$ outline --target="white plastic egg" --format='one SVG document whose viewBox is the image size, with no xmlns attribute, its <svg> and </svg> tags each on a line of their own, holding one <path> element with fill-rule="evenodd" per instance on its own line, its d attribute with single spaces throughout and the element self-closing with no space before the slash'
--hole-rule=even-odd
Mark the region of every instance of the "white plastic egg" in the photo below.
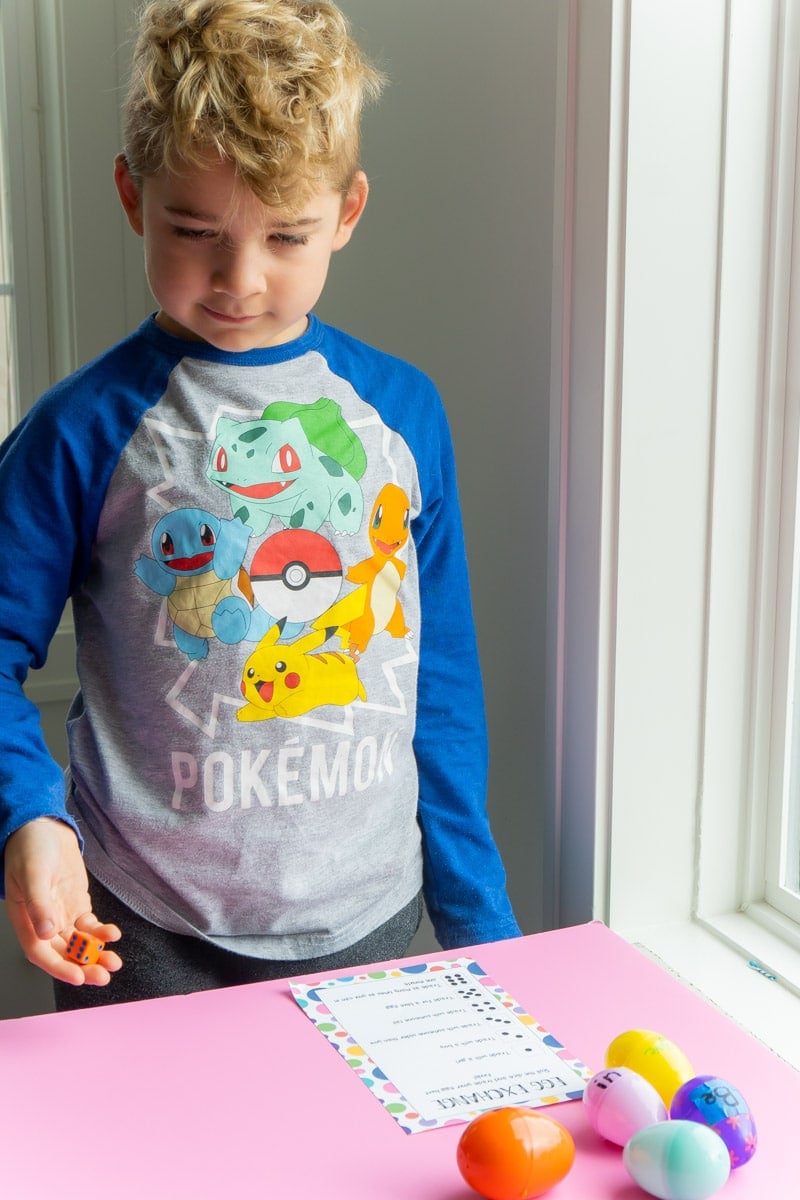
<svg viewBox="0 0 800 1200">
<path fill-rule="evenodd" d="M 623 1152 L 623 1163 L 639 1187 L 662 1200 L 706 1200 L 722 1188 L 728 1179 L 731 1167 L 728 1150 L 721 1138 L 709 1127 L 692 1121 L 672 1120 L 650 1126 L 637 1132 L 626 1145 Z"/>
<path fill-rule="evenodd" d="M 660 1096 L 653 1086 L 640 1075 L 626 1067 L 606 1068 L 595 1074 L 586 1086 L 583 1097 L 587 1118 L 595 1131 L 604 1138 L 623 1147 L 637 1131 L 667 1118 L 667 1110 Z"/>
</svg>

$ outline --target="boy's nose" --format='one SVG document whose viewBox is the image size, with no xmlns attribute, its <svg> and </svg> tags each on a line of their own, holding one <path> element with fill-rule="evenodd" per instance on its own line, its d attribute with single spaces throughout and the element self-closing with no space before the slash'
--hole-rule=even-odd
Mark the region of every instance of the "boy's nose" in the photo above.
<svg viewBox="0 0 800 1200">
<path fill-rule="evenodd" d="M 227 253 L 224 258 L 216 263 L 212 278 L 212 286 L 215 291 L 240 299 L 266 292 L 267 288 L 266 273 L 259 255 L 243 249 Z"/>
</svg>

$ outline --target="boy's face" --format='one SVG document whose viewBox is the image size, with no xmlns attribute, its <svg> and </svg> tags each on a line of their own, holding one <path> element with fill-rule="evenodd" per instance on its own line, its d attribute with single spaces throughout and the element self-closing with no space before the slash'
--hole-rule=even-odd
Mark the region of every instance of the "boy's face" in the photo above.
<svg viewBox="0 0 800 1200">
<path fill-rule="evenodd" d="M 360 172 L 346 198 L 332 188 L 317 191 L 299 213 L 290 216 L 264 206 L 236 177 L 232 163 L 218 159 L 205 168 L 188 168 L 179 175 L 164 171 L 144 179 L 138 190 L 121 155 L 115 162 L 115 181 L 131 227 L 144 239 L 145 264 L 149 286 L 160 307 L 157 319 L 162 327 L 180 336 L 209 343 L 222 350 L 237 352 L 283 344 L 301 335 L 307 327 L 307 317 L 323 290 L 332 253 L 347 244 L 367 200 L 367 180 Z"/>
</svg>

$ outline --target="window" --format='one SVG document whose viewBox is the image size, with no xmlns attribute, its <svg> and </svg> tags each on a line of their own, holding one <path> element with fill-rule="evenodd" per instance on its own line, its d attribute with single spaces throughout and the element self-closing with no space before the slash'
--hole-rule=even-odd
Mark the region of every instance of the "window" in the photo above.
<svg viewBox="0 0 800 1200">
<path fill-rule="evenodd" d="M 797 239 L 800 199 L 798 147 L 798 72 L 800 68 L 800 3 L 786 0 L 745 18 L 735 23 L 727 77 L 728 96 L 719 293 L 719 343 L 710 540 L 708 635 L 705 706 L 705 757 L 698 830 L 701 837 L 696 913 L 711 929 L 729 938 L 792 991 L 800 991 L 800 709 L 798 572 L 800 565 L 798 508 L 800 416 L 800 314 L 800 250 Z M 761 929 L 773 938 L 761 945 Z"/>
<path fill-rule="evenodd" d="M 0 118 L 3 124 L 7 170 L 1 212 L 13 254 L 13 366 L 16 382 L 15 395 L 0 391 L 0 424 L 9 427 L 58 379 L 127 333 L 153 308 L 143 271 L 141 249 L 128 228 L 114 191 L 111 167 L 120 143 L 118 100 L 127 70 L 127 56 L 120 48 L 129 32 L 136 4 L 133 0 L 0 0 Z M 74 637 L 68 612 L 54 636 L 45 668 L 29 677 L 28 692 L 40 705 L 57 707 L 74 695 Z M 53 718 L 61 744 L 63 717 Z M 0 280 L 8 279 L 0 265 Z"/>
<path fill-rule="evenodd" d="M 798 652 L 798 634 L 800 630 L 800 611 L 798 607 L 798 572 L 800 568 L 800 548 L 798 541 L 797 499 L 796 455 L 797 444 L 792 445 L 795 504 L 793 515 L 794 545 L 786 548 L 786 558 L 789 564 L 788 577 L 784 582 L 789 592 L 788 640 L 790 649 L 786 659 L 788 670 L 785 675 L 779 674 L 779 663 L 776 663 L 776 695 L 774 709 L 784 743 L 785 751 L 776 767 L 771 784 L 768 820 L 768 842 L 765 866 L 765 898 L 775 907 L 800 925 L 800 656 Z"/>
<path fill-rule="evenodd" d="M 788 4 L 778 117 L 780 136 L 776 190 L 777 221 L 773 259 L 775 280 L 772 331 L 772 359 L 781 367 L 775 374 L 771 413 L 775 431 L 771 440 L 776 448 L 769 466 L 770 476 L 780 482 L 773 499 L 775 552 L 773 569 L 763 584 L 767 595 L 774 591 L 774 639 L 766 644 L 765 653 L 772 651 L 772 687 L 760 719 L 771 724 L 764 848 L 764 902 L 795 923 L 800 946 L 800 380 L 800 250 L 797 245 L 797 231 L 800 227 L 800 158 L 797 151 L 800 128 L 798 77 L 800 70 L 800 16 L 797 3 Z M 770 914 L 760 909 L 762 920 Z"/>
<path fill-rule="evenodd" d="M 39 6 L 23 0 L 2 0 L 0 7 L 0 131 L 3 184 L 0 193 L 0 240 L 5 248 L 0 253 L 0 282 L 13 285 L 13 293 L 4 299 L 6 329 L 12 349 L 14 391 L 0 396 L 0 423 L 10 428 L 52 381 L 50 298 L 47 258 L 47 232 L 44 214 L 43 157 L 41 147 L 39 75 L 36 48 L 36 14 Z"/>
<path fill-rule="evenodd" d="M 8 210 L 6 139 L 4 126 L 0 119 L 0 437 L 4 437 L 11 427 L 15 410 L 16 381 L 14 368 L 13 303 L 13 290 L 9 232 L 6 218 Z M 3 93 L 4 84 L 2 70 L 2 10 L 0 10 L 0 94 Z"/>
<path fill-rule="evenodd" d="M 554 387 L 561 420 L 554 456 L 559 582 L 556 689 L 556 915 L 561 923 L 595 916 L 660 959 L 800 1066 L 800 805 L 798 448 L 800 421 L 800 243 L 796 225 L 800 0 L 739 0 L 698 6 L 690 0 L 656 0 L 645 6 L 622 0 L 601 15 L 600 6 L 574 6 L 579 31 L 564 39 L 572 82 L 564 121 L 577 166 L 567 179 L 566 292 L 558 360 L 565 374 Z"/>
<path fill-rule="evenodd" d="M 798 116 L 800 53 L 800 2 L 780 0 L 760 10 L 734 5 L 726 77 L 726 125 L 719 277 L 717 379 L 711 498 L 704 727 L 705 743 L 698 826 L 700 838 L 695 916 L 793 994 L 800 991 L 800 766 L 797 714 L 800 614 L 798 606 L 798 487 L 800 295 Z"/>
</svg>

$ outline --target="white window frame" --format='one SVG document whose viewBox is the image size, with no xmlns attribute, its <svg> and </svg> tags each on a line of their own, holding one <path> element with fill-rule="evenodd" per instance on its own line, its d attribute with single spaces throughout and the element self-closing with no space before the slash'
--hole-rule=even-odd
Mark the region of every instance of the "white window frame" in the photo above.
<svg viewBox="0 0 800 1200">
<path fill-rule="evenodd" d="M 145 281 L 140 249 L 117 202 L 112 179 L 113 158 L 121 144 L 119 101 L 126 77 L 136 0 L 0 0 L 4 33 L 3 64 L 6 85 L 2 95 L 9 163 L 9 219 L 14 257 L 18 398 L 11 410 L 0 413 L 10 427 L 47 388 L 135 327 L 154 306 Z M 97 287 L 98 270 L 102 268 L 115 287 Z"/>
<path fill-rule="evenodd" d="M 771 499 L 775 530 L 775 563 L 767 559 L 765 592 L 775 576 L 774 617 L 763 640 L 766 659 L 774 639 L 769 739 L 764 749 L 768 802 L 764 828 L 765 890 L 761 900 L 759 855 L 750 860 L 748 910 L 768 928 L 788 930 L 795 945 L 800 949 L 800 895 L 785 885 L 787 853 L 791 847 L 800 856 L 797 822 L 800 817 L 800 802 L 791 800 L 790 789 L 799 787 L 797 754 L 799 742 L 797 701 L 800 607 L 798 580 L 800 523 L 798 517 L 800 479 L 798 448 L 800 444 L 800 274 L 800 160 L 798 145 L 800 124 L 800 12 L 792 4 L 787 17 L 783 67 L 779 83 L 780 143 L 775 182 L 777 217 L 773 263 L 776 320 L 770 331 L 774 382 L 772 411 L 775 431 L 767 443 L 773 454 L 765 469 L 765 477 L 774 481 Z M 781 914 L 794 923 L 788 927 Z"/>
<path fill-rule="evenodd" d="M 726 153 L 720 262 L 718 375 L 712 503 L 702 801 L 700 809 L 696 921 L 749 959 L 750 964 L 789 994 L 800 995 L 800 904 L 779 884 L 785 841 L 791 731 L 790 681 L 797 612 L 793 575 L 798 473 L 798 349 L 790 334 L 797 329 L 797 301 L 800 296 L 800 258 L 796 236 L 798 208 L 798 68 L 800 64 L 800 5 L 794 0 L 773 4 L 771 22 L 740 0 L 732 9 L 728 93 Z M 754 61 L 762 63 L 760 102 L 736 81 L 747 78 Z M 714 836 L 727 819 L 737 833 L 715 847 Z M 720 397 L 733 395 L 736 402 L 723 409 Z"/>
<path fill-rule="evenodd" d="M 19 416 L 52 381 L 50 319 L 40 124 L 41 107 L 38 83 L 35 12 L 32 5 L 13 0 L 0 0 L 3 27 L 2 50 L 3 113 L 5 141 L 8 163 L 14 166 L 7 171 L 7 185 L 4 200 L 7 204 L 6 221 L 12 246 L 16 393 L 3 398 L 0 413 L 4 433 L 15 424 Z"/>
<path fill-rule="evenodd" d="M 130 232 L 112 187 L 113 158 L 121 143 L 119 99 L 126 75 L 135 0 L 2 0 L 4 90 L 0 95 L 7 136 L 9 171 L 9 219 L 13 256 L 17 395 L 0 398 L 0 420 L 8 430 L 47 388 L 135 327 L 153 306 L 144 275 L 140 245 Z M 51 644 L 46 668 L 29 676 L 28 692 L 39 704 L 66 702 L 75 693 L 74 636 L 68 609 Z M 116 283 L 112 288 L 95 286 L 101 268 Z"/>
<path fill-rule="evenodd" d="M 794 146 L 796 106 L 790 66 L 796 34 L 798 0 L 570 0 L 564 7 L 563 67 L 565 75 L 564 237 L 557 241 L 554 363 L 551 629 L 553 924 L 597 917 L 656 956 L 800 1066 L 800 950 L 792 943 L 796 927 L 763 902 L 767 790 L 781 718 L 774 704 L 786 651 L 775 638 L 787 523 L 780 524 L 787 386 L 786 256 L 794 199 Z"/>
<path fill-rule="evenodd" d="M 0 438 L 10 428 L 17 394 L 15 332 L 13 313 L 13 298 L 11 242 L 8 220 L 9 196 L 6 145 L 7 136 L 4 117 L 4 108 L 0 108 Z M 4 86 L 4 77 L 2 57 L 2 9 L 0 9 L 0 96 Z"/>
</svg>

